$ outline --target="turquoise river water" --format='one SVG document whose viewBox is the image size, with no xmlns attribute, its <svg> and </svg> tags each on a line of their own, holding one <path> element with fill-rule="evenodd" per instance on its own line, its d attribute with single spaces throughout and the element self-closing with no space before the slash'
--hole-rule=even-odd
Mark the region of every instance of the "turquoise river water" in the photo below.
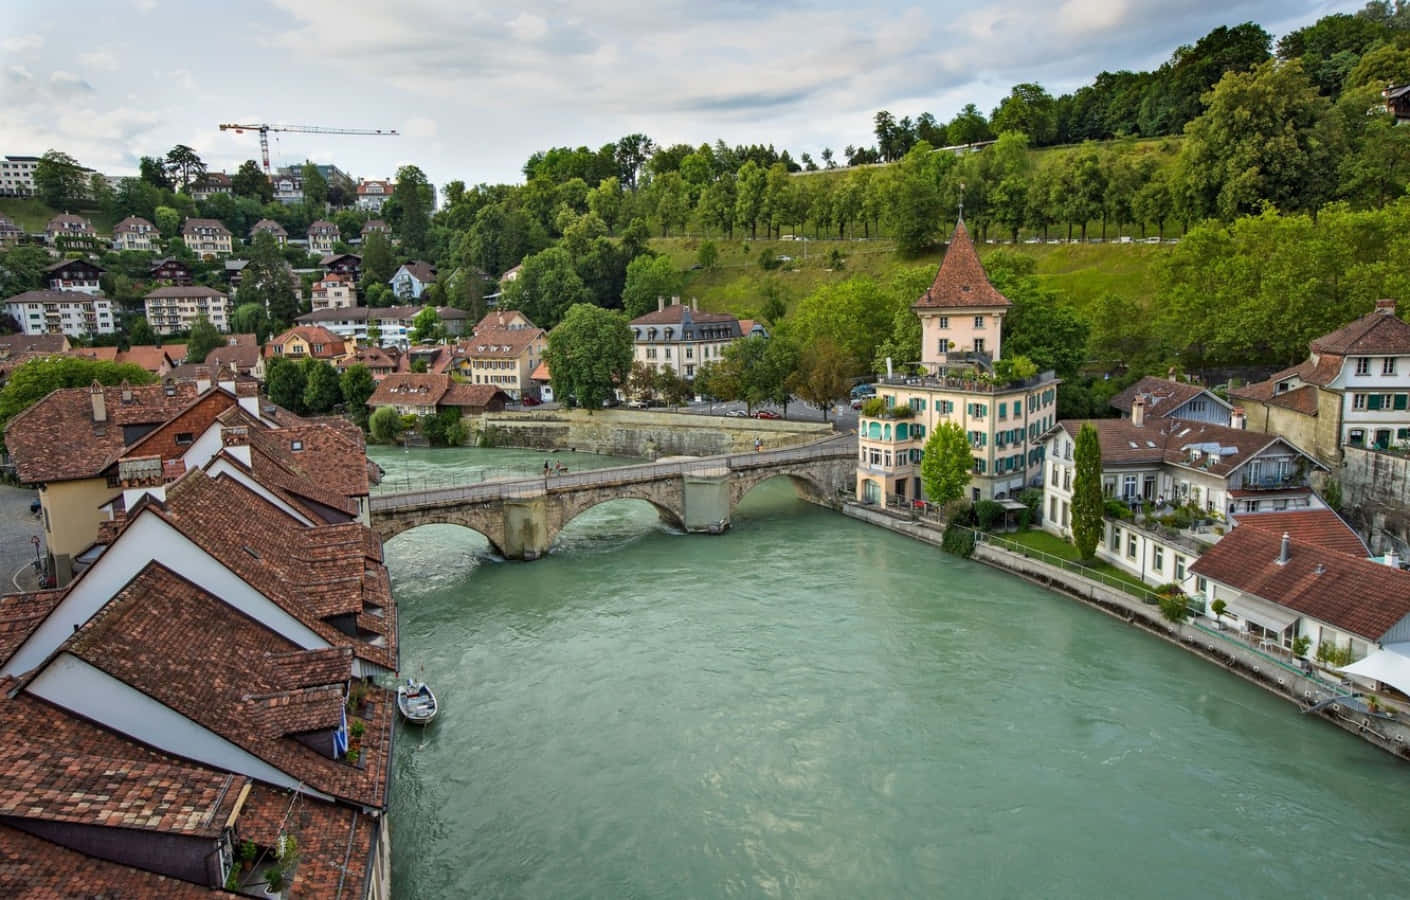
<svg viewBox="0 0 1410 900">
<path fill-rule="evenodd" d="M 422 672 L 442 699 L 442 715 L 426 732 L 402 728 L 396 745 L 392 811 L 394 884 L 397 898 L 520 897 L 1402 897 L 1410 895 L 1410 770 L 1393 759 L 1198 659 L 1072 601 L 1007 575 L 798 501 L 787 483 L 776 479 L 750 493 L 724 536 L 674 534 L 645 503 L 623 500 L 591 509 L 569 526 L 550 555 L 531 564 L 495 561 L 480 535 L 452 526 L 427 526 L 392 539 L 385 549 L 399 604 L 402 669 Z M 576 469 L 619 462 L 604 457 L 505 450 L 372 450 L 394 482 L 541 472 L 546 457 Z"/>
</svg>

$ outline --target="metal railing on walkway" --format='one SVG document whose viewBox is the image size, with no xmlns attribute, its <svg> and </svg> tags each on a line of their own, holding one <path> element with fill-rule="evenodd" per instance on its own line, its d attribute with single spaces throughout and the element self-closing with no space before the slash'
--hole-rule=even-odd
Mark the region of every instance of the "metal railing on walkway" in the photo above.
<svg viewBox="0 0 1410 900">
<path fill-rule="evenodd" d="M 565 489 L 645 483 L 665 478 L 689 475 L 718 475 L 727 472 L 771 467 L 788 463 L 829 459 L 852 458 L 855 453 L 855 437 L 843 434 L 799 447 L 717 456 L 663 463 L 649 463 L 604 468 L 573 473 L 523 476 L 517 478 L 463 485 L 377 494 L 370 499 L 371 512 L 385 512 L 451 503 L 486 502 L 523 499 Z"/>
</svg>

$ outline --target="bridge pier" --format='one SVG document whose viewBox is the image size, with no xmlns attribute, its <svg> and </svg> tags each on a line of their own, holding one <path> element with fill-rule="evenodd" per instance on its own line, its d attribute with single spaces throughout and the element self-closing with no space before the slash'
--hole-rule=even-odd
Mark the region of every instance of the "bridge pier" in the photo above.
<svg viewBox="0 0 1410 900">
<path fill-rule="evenodd" d="M 684 526 L 687 533 L 719 533 L 728 528 L 731 507 L 730 484 L 730 474 L 727 470 L 718 474 L 699 474 L 687 473 L 683 475 Z"/>
<path fill-rule="evenodd" d="M 536 560 L 548 550 L 550 544 L 548 521 L 545 497 L 541 496 L 524 499 L 505 500 L 503 509 L 504 523 L 504 542 L 501 549 L 506 559 L 527 560 Z"/>
</svg>

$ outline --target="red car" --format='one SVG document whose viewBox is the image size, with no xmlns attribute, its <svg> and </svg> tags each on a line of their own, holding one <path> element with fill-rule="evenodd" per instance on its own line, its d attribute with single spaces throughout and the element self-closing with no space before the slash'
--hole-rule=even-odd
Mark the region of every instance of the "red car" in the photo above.
<svg viewBox="0 0 1410 900">
<path fill-rule="evenodd" d="M 759 410 L 754 413 L 754 418 L 759 419 L 778 419 L 783 418 L 777 413 L 766 410 Z"/>
<path fill-rule="evenodd" d="M 540 400 L 537 399 L 531 396 L 524 396 L 521 400 L 521 406 L 530 407 L 540 405 Z"/>
</svg>

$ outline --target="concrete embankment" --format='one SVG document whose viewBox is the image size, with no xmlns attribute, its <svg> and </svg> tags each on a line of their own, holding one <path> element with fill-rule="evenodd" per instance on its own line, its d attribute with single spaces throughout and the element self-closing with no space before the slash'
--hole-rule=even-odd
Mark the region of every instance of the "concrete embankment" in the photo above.
<svg viewBox="0 0 1410 900">
<path fill-rule="evenodd" d="M 975 548 L 973 560 L 1004 570 L 1080 601 L 1211 662 L 1305 710 L 1338 694 L 1336 688 L 1273 656 L 1219 631 L 1215 622 L 1208 626 L 1199 622 L 1171 623 L 1162 616 L 1158 607 L 1143 603 L 1139 598 L 1048 563 L 980 541 Z M 1371 716 L 1354 701 L 1331 704 L 1316 711 L 1321 718 L 1404 760 L 1410 760 L 1410 726 L 1402 721 Z M 938 526 L 849 503 L 840 508 L 845 515 L 939 547 L 944 531 Z"/>
<path fill-rule="evenodd" d="M 657 458 L 664 456 L 710 456 L 754 450 L 756 439 L 768 450 L 808 443 L 833 433 L 831 423 L 805 422 L 687 414 L 648 410 L 607 409 L 594 411 L 564 410 L 487 413 L 472 420 L 472 442 L 478 442 L 483 433 L 490 445 L 544 450 L 567 449 L 630 457 Z"/>
</svg>

